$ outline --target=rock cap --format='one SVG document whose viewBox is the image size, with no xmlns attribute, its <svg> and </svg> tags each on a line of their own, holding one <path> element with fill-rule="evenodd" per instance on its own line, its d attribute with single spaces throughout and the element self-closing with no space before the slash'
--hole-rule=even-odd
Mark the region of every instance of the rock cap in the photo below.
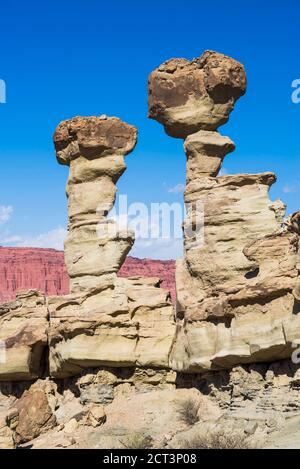
<svg viewBox="0 0 300 469">
<path fill-rule="evenodd" d="M 109 155 L 125 155 L 131 152 L 135 147 L 137 140 L 137 129 L 133 126 L 126 123 L 115 117 L 108 117 L 105 115 L 98 116 L 82 117 L 78 116 L 60 123 L 56 129 L 53 137 L 57 159 L 60 164 L 69 165 L 71 160 L 76 158 L 81 155 L 87 158 L 94 158 Z"/>
<path fill-rule="evenodd" d="M 161 65 L 149 75 L 149 117 L 156 120 L 164 125 L 166 133 L 173 137 L 185 139 L 189 135 L 200 130 L 215 130 L 220 126 L 226 123 L 237 99 L 241 97 L 246 92 L 246 75 L 243 65 L 237 61 L 223 54 L 211 51 L 205 51 L 202 56 L 191 61 L 184 59 L 171 59 Z"/>
</svg>

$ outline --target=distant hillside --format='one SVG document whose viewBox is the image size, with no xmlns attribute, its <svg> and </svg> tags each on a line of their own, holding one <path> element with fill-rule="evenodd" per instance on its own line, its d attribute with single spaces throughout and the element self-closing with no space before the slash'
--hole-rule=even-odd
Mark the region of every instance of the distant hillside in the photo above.
<svg viewBox="0 0 300 469">
<path fill-rule="evenodd" d="M 3 302 L 14 298 L 17 291 L 32 288 L 37 289 L 48 295 L 62 295 L 69 293 L 69 281 L 64 262 L 64 253 L 53 249 L 29 248 L 8 248 L 0 247 L 0 301 Z M 171 291 L 173 302 L 175 299 L 175 261 L 171 260 L 163 261 L 128 257 L 125 263 L 118 274 L 123 277 L 135 276 L 158 277 L 162 279 L 162 286 Z"/>
</svg>

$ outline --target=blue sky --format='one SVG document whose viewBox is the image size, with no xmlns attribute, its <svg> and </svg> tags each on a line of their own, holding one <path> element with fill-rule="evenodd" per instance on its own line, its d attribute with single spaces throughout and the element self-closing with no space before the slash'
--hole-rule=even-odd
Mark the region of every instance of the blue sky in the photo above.
<svg viewBox="0 0 300 469">
<path fill-rule="evenodd" d="M 228 173 L 274 171 L 278 176 L 278 182 L 271 192 L 272 198 L 282 198 L 288 205 L 288 213 L 299 209 L 300 179 L 298 174 L 300 159 L 300 142 L 299 138 L 300 106 L 291 102 L 291 82 L 300 77 L 300 54 L 299 1 L 216 1 L 212 2 L 191 0 L 137 1 L 55 0 L 40 2 L 10 0 L 0 6 L 1 65 L 0 76 L 7 84 L 7 104 L 0 104 L 0 244 L 60 247 L 66 224 L 66 209 L 65 188 L 67 168 L 57 165 L 53 150 L 52 135 L 59 121 L 78 115 L 115 115 L 139 128 L 139 142 L 135 151 L 127 157 L 128 170 L 118 183 L 119 193 L 128 195 L 130 202 L 182 202 L 182 192 L 171 189 L 185 182 L 185 158 L 181 141 L 166 136 L 161 125 L 147 118 L 147 75 L 160 64 L 171 57 L 193 58 L 210 49 L 225 53 L 241 61 L 246 67 L 248 82 L 247 94 L 237 104 L 228 124 L 220 128 L 220 132 L 236 141 L 237 150 L 225 160 L 224 167 Z M 133 253 L 139 256 L 166 258 L 179 256 L 181 241 L 167 246 L 140 246 Z"/>
</svg>

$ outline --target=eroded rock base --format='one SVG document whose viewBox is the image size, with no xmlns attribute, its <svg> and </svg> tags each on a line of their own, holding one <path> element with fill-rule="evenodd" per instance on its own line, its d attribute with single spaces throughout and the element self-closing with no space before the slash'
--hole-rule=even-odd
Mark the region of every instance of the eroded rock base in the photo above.
<svg viewBox="0 0 300 469">
<path fill-rule="evenodd" d="M 24 447 L 39 448 L 130 448 L 144 446 L 158 448 L 183 448 L 196 442 L 206 442 L 208 433 L 215 436 L 221 444 L 225 444 L 223 435 L 229 432 L 236 436 L 235 444 L 263 447 L 272 446 L 274 440 L 284 433 L 300 414 L 300 366 L 292 364 L 289 359 L 268 364 L 259 364 L 234 368 L 230 371 L 211 372 L 202 375 L 180 374 L 170 371 L 147 368 L 110 368 L 86 369 L 80 376 L 62 380 L 40 379 L 34 382 L 0 383 L 0 448 Z M 193 419 L 186 419 L 186 408 Z"/>
</svg>

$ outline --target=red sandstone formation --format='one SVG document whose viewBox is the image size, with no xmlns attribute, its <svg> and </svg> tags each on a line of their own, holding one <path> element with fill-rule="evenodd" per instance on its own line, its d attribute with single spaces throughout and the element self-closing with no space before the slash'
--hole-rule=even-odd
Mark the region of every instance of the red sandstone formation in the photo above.
<svg viewBox="0 0 300 469">
<path fill-rule="evenodd" d="M 52 249 L 28 248 L 6 248 L 0 247 L 0 302 L 13 299 L 17 291 L 31 288 L 39 290 L 47 295 L 62 295 L 68 293 L 69 282 L 65 267 L 63 253 Z"/>
<path fill-rule="evenodd" d="M 48 295 L 66 295 L 69 291 L 69 281 L 65 266 L 63 252 L 52 249 L 30 248 L 10 248 L 0 247 L 0 302 L 2 302 L 13 299 L 17 291 L 27 289 L 37 289 Z M 125 263 L 121 269 L 119 275 L 123 277 L 137 276 L 152 277 L 158 277 L 162 279 L 162 286 L 170 290 L 172 295 L 173 301 L 175 300 L 175 262 L 172 260 L 163 261 L 147 259 L 140 259 L 128 257 Z"/>
</svg>

